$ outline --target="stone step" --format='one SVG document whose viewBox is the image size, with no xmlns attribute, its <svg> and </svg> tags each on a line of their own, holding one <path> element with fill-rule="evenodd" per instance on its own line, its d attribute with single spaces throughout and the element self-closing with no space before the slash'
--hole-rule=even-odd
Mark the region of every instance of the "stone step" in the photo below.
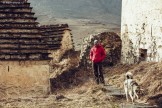
<svg viewBox="0 0 162 108">
<path fill-rule="evenodd" d="M 117 91 L 113 91 L 115 92 L 111 92 L 107 93 L 108 95 L 113 96 L 122 96 L 120 97 L 125 96 L 125 93 Z"/>
<path fill-rule="evenodd" d="M 103 86 L 108 90 L 111 91 L 116 90 L 124 92 L 124 90 L 123 90 L 111 85 L 107 85 Z"/>
<path fill-rule="evenodd" d="M 119 108 L 159 108 L 157 106 L 153 106 L 146 104 L 137 103 L 133 104 L 125 103 L 121 103 L 123 104 L 120 104 Z"/>
<path fill-rule="evenodd" d="M 105 87 L 109 92 L 106 94 L 113 96 L 124 96 L 125 95 L 124 91 L 115 87 L 111 85 L 106 85 Z"/>
<path fill-rule="evenodd" d="M 106 85 L 104 86 L 109 92 L 108 91 L 107 95 L 112 96 L 116 96 L 121 97 L 125 96 L 124 90 L 120 89 L 118 89 L 118 88 L 111 85 Z M 120 106 L 120 108 L 158 108 L 155 106 L 151 106 L 147 104 L 141 103 L 133 103 L 135 104 L 131 103 L 122 103 L 118 106 Z"/>
</svg>

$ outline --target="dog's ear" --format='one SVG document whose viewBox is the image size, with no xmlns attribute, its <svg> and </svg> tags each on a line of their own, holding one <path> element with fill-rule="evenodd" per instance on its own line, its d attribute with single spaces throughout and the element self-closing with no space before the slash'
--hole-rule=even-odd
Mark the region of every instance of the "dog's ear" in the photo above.
<svg viewBox="0 0 162 108">
<path fill-rule="evenodd" d="M 127 79 L 133 79 L 133 75 L 129 70 L 125 75 Z"/>
<path fill-rule="evenodd" d="M 126 74 L 126 78 L 129 79 L 133 79 L 133 76 L 127 75 Z"/>
<path fill-rule="evenodd" d="M 126 78 L 129 79 L 129 75 L 126 75 Z"/>
</svg>

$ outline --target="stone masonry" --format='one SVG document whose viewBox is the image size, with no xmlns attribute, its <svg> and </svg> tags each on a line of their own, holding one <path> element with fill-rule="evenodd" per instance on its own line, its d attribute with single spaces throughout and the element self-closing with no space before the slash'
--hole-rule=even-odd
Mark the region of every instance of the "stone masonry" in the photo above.
<svg viewBox="0 0 162 108">
<path fill-rule="evenodd" d="M 160 0 L 122 0 L 122 9 L 121 28 L 122 50 L 122 58 L 121 62 L 124 63 L 128 63 L 130 64 L 142 61 L 146 61 L 151 62 L 149 61 L 157 62 L 161 61 L 162 57 L 162 19 L 162 1 Z"/>
<path fill-rule="evenodd" d="M 52 53 L 57 52 L 62 55 L 68 50 L 73 49 L 72 37 L 69 28 L 67 24 L 59 25 L 48 25 L 40 26 L 36 18 L 28 0 L 0 0 L 0 95 L 1 99 L 8 98 L 25 96 L 44 96 L 50 92 L 50 88 L 49 75 L 51 68 L 51 61 L 56 60 L 58 57 Z"/>
</svg>

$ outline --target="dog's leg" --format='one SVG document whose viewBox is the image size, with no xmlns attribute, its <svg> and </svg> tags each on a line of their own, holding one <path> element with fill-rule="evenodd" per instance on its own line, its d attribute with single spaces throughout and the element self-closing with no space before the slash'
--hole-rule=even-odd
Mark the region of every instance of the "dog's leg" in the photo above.
<svg viewBox="0 0 162 108">
<path fill-rule="evenodd" d="M 135 100 L 135 96 L 137 99 L 139 98 L 136 91 L 138 87 L 136 86 L 134 86 L 133 89 L 133 96 Z"/>
<path fill-rule="evenodd" d="M 133 97 L 134 100 L 136 95 L 135 94 L 135 89 L 136 88 L 132 87 L 133 91 L 132 89 Z"/>
<path fill-rule="evenodd" d="M 125 91 L 127 103 L 129 101 L 128 98 L 128 91 L 126 89 Z"/>
<path fill-rule="evenodd" d="M 125 84 L 124 83 L 124 88 L 126 97 L 127 103 L 128 101 L 128 90 Z"/>
<path fill-rule="evenodd" d="M 134 100 L 132 91 L 129 91 L 129 95 L 131 98 L 133 104 L 134 102 Z"/>
<path fill-rule="evenodd" d="M 139 98 L 139 97 L 136 92 L 136 90 L 134 90 L 134 96 L 135 94 L 134 98 L 136 96 L 138 100 Z"/>
</svg>

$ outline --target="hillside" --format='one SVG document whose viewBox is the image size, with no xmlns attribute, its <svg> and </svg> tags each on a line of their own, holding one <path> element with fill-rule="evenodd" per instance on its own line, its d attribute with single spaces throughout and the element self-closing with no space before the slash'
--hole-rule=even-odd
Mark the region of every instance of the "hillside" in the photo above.
<svg viewBox="0 0 162 108">
<path fill-rule="evenodd" d="M 64 19 L 62 18 L 74 19 L 72 18 L 79 19 L 91 19 L 97 21 L 103 22 L 110 23 L 120 24 L 120 19 L 121 11 L 120 13 L 121 5 L 121 0 L 38 0 L 40 1 L 33 0 L 29 0 L 34 8 L 35 13 L 36 11 L 36 17 L 37 15 L 40 20 L 40 22 L 42 22 L 41 18 L 42 16 L 46 16 L 46 19 L 43 20 L 48 20 L 54 18 L 59 18 Z"/>
<path fill-rule="evenodd" d="M 38 22 L 41 24 L 53 24 L 68 23 L 72 32 L 74 38 L 75 48 L 77 50 L 79 50 L 81 41 L 82 41 L 83 37 L 85 37 L 91 34 L 93 34 L 108 31 L 114 31 L 119 33 L 120 32 L 120 28 L 121 8 L 121 0 L 38 0 L 40 1 L 34 0 L 29 0 L 30 3 L 33 8 L 33 12 L 36 12 L 35 16 L 38 17 Z"/>
</svg>

